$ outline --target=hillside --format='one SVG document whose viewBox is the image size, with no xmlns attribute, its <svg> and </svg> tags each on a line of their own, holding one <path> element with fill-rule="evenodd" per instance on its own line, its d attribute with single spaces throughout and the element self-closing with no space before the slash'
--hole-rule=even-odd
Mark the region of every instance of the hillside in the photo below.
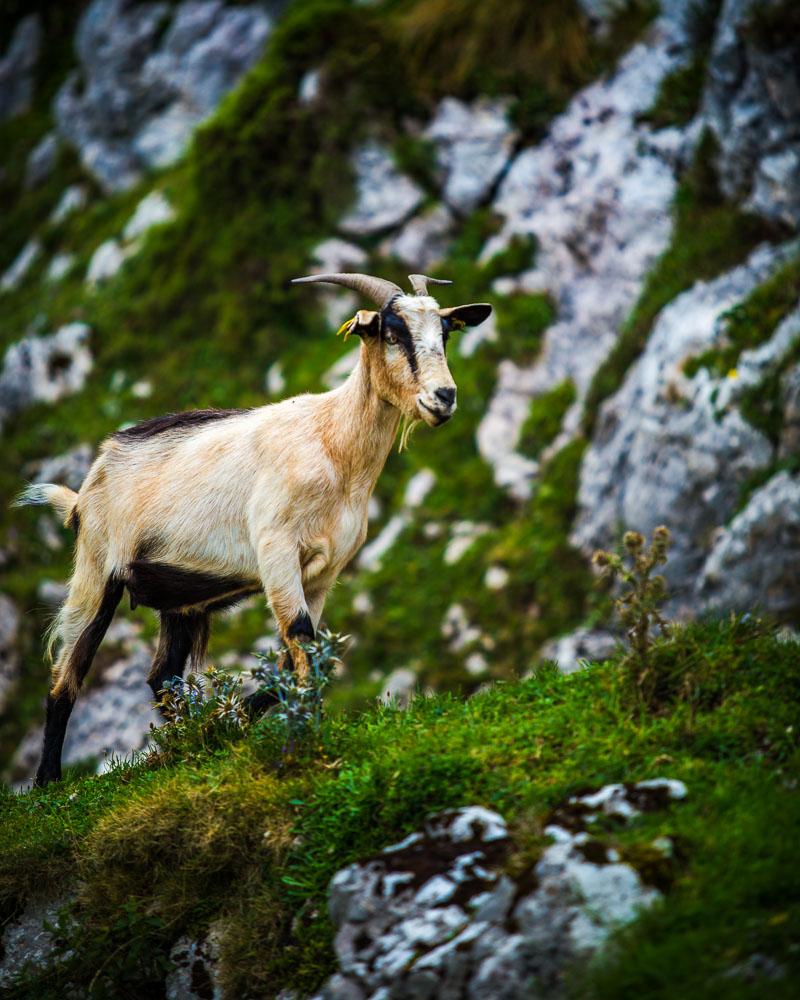
<svg viewBox="0 0 800 1000">
<path fill-rule="evenodd" d="M 656 904 L 592 965 L 559 942 L 556 969 L 538 969 L 542 989 L 605 996 L 790 996 L 796 977 L 794 910 L 798 886 L 790 835 L 795 812 L 800 544 L 800 21 L 787 0 L 482 0 L 346 0 L 12 3 L 0 15 L 0 631 L 0 770 L 4 779 L 0 892 L 10 928 L 68 902 L 79 923 L 63 926 L 65 966 L 25 977 L 19 996 L 62 996 L 67 981 L 83 996 L 161 995 L 175 943 L 208 953 L 226 996 L 307 996 L 336 971 L 326 890 L 335 872 L 398 842 L 442 810 L 478 806 L 497 812 L 510 831 L 491 888 L 533 899 L 531 874 L 547 849 L 543 829 L 569 798 L 614 782 L 683 781 L 687 797 L 616 828 L 611 815 L 583 832 L 641 872 L 634 891 Z M 362 270 L 407 285 L 409 271 L 450 279 L 440 303 L 492 302 L 492 321 L 452 339 L 447 359 L 458 387 L 458 414 L 442 429 L 417 428 L 408 450 L 391 454 L 371 505 L 369 539 L 329 597 L 323 621 L 351 638 L 327 694 L 323 728 L 286 761 L 277 720 L 211 737 L 138 758 L 158 720 L 144 679 L 158 629 L 155 614 L 122 607 L 78 701 L 67 737 L 65 786 L 22 795 L 37 763 L 48 678 L 42 639 L 70 572 L 72 535 L 47 511 L 10 507 L 27 480 L 81 484 L 101 439 L 124 425 L 179 409 L 253 406 L 338 384 L 354 364 L 352 346 L 334 333 L 363 303 L 349 292 L 291 287 L 291 278 L 324 270 Z M 590 564 L 595 548 L 617 548 L 627 527 L 647 533 L 663 523 L 672 535 L 665 616 L 686 625 L 659 652 L 666 685 L 646 712 L 630 703 L 611 591 Z M 210 661 L 236 673 L 275 645 L 274 625 L 261 597 L 216 619 Z M 413 996 L 452 986 L 438 967 Z M 492 933 L 512 934 L 514 920 L 504 910 Z M 330 982 L 327 1000 L 362 995 Z"/>
</svg>

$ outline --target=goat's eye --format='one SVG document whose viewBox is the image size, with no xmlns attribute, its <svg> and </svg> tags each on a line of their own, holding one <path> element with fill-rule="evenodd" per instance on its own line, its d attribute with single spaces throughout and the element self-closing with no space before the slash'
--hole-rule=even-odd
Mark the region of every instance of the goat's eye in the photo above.
<svg viewBox="0 0 800 1000">
<path fill-rule="evenodd" d="M 398 339 L 396 335 L 387 330 L 384 334 L 384 339 L 387 344 L 393 346 L 398 343 Z"/>
</svg>

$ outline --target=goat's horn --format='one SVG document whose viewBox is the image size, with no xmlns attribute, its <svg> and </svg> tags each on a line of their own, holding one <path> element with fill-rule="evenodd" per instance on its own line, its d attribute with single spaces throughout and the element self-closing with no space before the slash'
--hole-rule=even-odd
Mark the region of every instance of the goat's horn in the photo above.
<svg viewBox="0 0 800 1000">
<path fill-rule="evenodd" d="M 388 280 L 360 273 L 329 273 L 325 274 L 314 275 L 293 279 L 292 284 L 319 282 L 337 284 L 357 291 L 369 298 L 381 308 L 388 304 L 390 300 L 399 294 L 403 294 L 402 289 L 394 283 Z"/>
<path fill-rule="evenodd" d="M 419 274 L 413 274 L 408 276 L 414 292 L 418 295 L 428 295 L 427 286 L 428 283 L 435 285 L 450 285 L 453 281 L 434 278 Z"/>
</svg>

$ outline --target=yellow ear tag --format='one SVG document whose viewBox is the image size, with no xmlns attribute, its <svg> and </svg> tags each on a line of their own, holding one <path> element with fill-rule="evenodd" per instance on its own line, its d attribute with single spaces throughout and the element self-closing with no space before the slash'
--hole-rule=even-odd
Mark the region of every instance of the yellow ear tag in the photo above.
<svg viewBox="0 0 800 1000">
<path fill-rule="evenodd" d="M 351 334 L 352 328 L 357 323 L 357 316 L 355 316 L 343 323 L 337 331 L 336 336 L 344 334 L 344 341 L 346 341 Z"/>
</svg>

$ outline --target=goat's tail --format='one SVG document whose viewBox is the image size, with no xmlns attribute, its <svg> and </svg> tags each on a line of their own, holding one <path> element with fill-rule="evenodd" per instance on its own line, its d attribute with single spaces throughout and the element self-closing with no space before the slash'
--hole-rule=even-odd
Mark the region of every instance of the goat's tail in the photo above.
<svg viewBox="0 0 800 1000">
<path fill-rule="evenodd" d="M 73 519 L 78 498 L 78 494 L 66 486 L 53 484 L 31 484 L 13 501 L 13 506 L 39 505 L 50 504 L 61 514 L 65 527 L 75 526 Z"/>
</svg>

